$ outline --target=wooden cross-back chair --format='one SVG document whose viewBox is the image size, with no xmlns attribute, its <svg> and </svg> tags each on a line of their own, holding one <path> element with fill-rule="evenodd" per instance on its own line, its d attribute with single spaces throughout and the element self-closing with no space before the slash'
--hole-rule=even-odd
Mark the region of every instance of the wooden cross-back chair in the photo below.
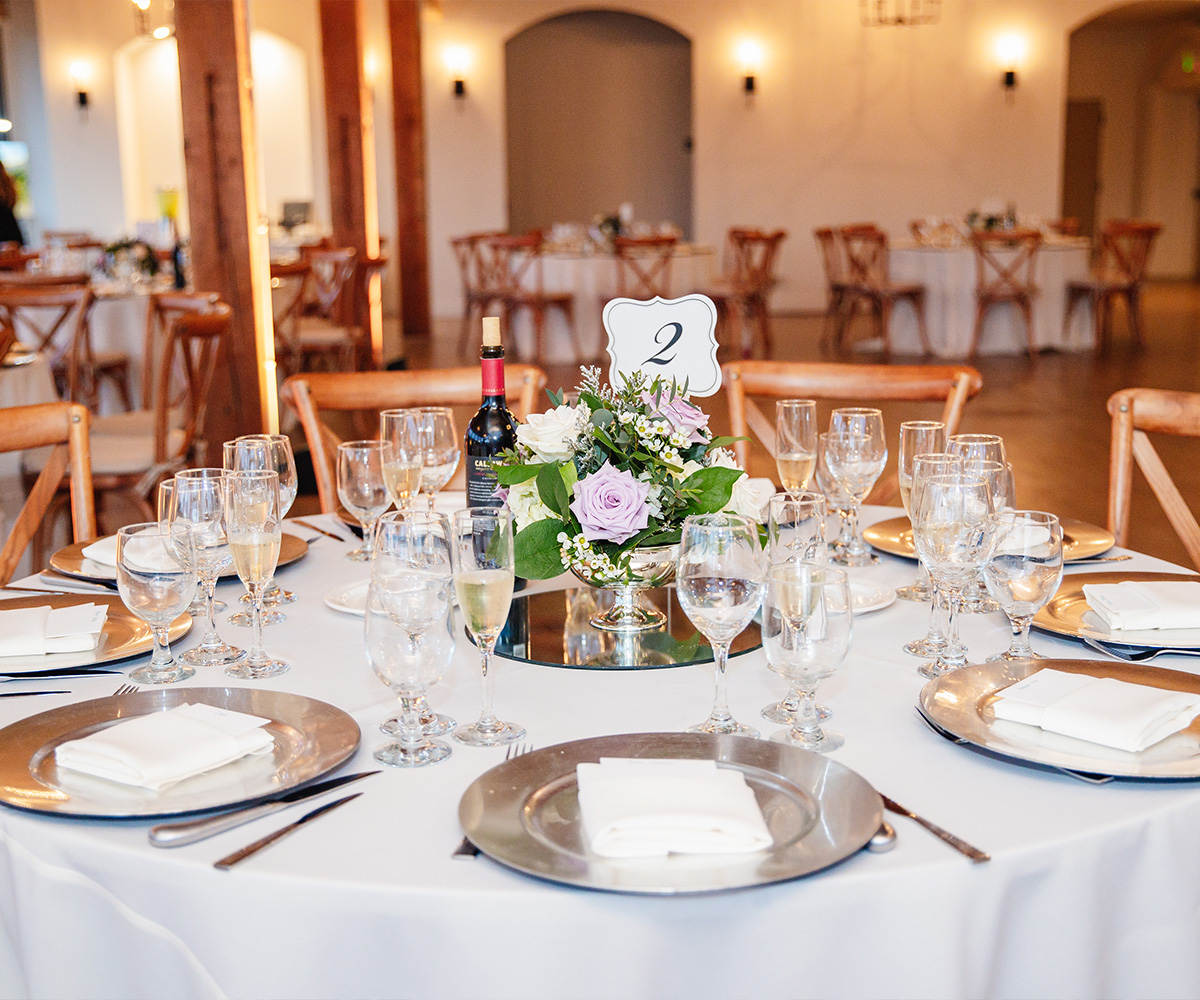
<svg viewBox="0 0 1200 1000">
<path fill-rule="evenodd" d="M 976 273 L 976 310 L 970 352 L 972 358 L 978 351 L 985 315 L 993 306 L 1009 302 L 1019 309 L 1025 323 L 1028 353 L 1032 356 L 1037 353 L 1033 319 L 1033 302 L 1039 292 L 1036 282 L 1036 269 L 1038 254 L 1043 241 L 1042 232 L 1031 229 L 972 231 L 971 243 L 975 253 Z"/>
<path fill-rule="evenodd" d="M 665 299 L 670 298 L 671 267 L 678 238 L 671 236 L 633 237 L 617 236 L 613 242 L 615 257 L 618 296 L 646 300 L 658 297 Z"/>
<path fill-rule="evenodd" d="M 702 291 L 717 305 L 719 326 L 731 328 L 728 340 L 743 357 L 751 357 L 757 342 L 766 356 L 772 353 L 769 302 L 769 295 L 776 281 L 775 266 L 780 246 L 788 233 L 783 230 L 768 231 L 747 227 L 730 227 L 725 246 L 724 274 Z"/>
<path fill-rule="evenodd" d="M 1124 297 L 1131 337 L 1138 348 L 1144 346 L 1142 330 L 1140 296 L 1154 241 L 1161 228 L 1160 223 L 1135 220 L 1109 220 L 1102 228 L 1099 257 L 1095 272 L 1086 280 L 1069 283 L 1067 287 L 1068 303 L 1063 327 L 1069 326 L 1077 301 L 1086 300 L 1091 302 L 1095 336 L 1100 347 L 1107 346 L 1111 335 L 1113 302 Z"/>
<path fill-rule="evenodd" d="M 831 344 L 843 318 L 843 312 L 848 303 L 850 288 L 847 278 L 847 268 L 843 246 L 837 233 L 831 226 L 814 229 L 814 235 L 820 254 L 826 286 L 827 302 L 821 341 L 822 345 Z"/>
<path fill-rule="evenodd" d="M 40 536 L 40 529 L 64 476 L 68 475 L 74 542 L 84 541 L 96 537 L 96 524 L 89 449 L 89 413 L 81 404 L 63 402 L 4 408 L 0 409 L 0 453 L 48 447 L 49 453 L 41 472 L 31 483 L 26 501 L 8 531 L 8 535 L 0 554 L 0 585 L 6 585 L 11 579 L 26 548 Z M 42 562 L 35 551 L 34 570 L 42 569 Z"/>
<path fill-rule="evenodd" d="M 87 321 L 94 299 L 84 275 L 83 282 L 74 284 L 55 283 L 38 287 L 0 283 L 0 326 L 10 330 L 16 338 L 32 350 L 46 354 L 62 394 L 67 399 L 93 405 L 95 401 L 95 366 L 87 330 Z"/>
<path fill-rule="evenodd" d="M 576 348 L 577 357 L 590 357 L 596 348 L 588 349 L 578 342 L 574 320 L 574 297 L 571 291 L 548 291 L 545 286 L 544 274 L 543 241 L 539 231 L 519 236 L 502 235 L 486 237 L 480 241 L 478 250 L 483 268 L 484 279 L 500 290 L 499 303 L 504 329 L 510 329 L 512 316 L 526 308 L 531 313 L 534 333 L 534 358 L 544 358 L 544 332 L 547 314 L 552 309 L 557 309 L 562 313 Z"/>
<path fill-rule="evenodd" d="M 478 366 L 409 371 L 378 371 L 347 373 L 308 373 L 289 377 L 282 386 L 281 397 L 297 414 L 303 427 L 311 456 L 322 512 L 337 512 L 336 468 L 337 446 L 342 439 L 320 418 L 321 410 L 349 413 L 371 412 L 373 424 L 360 427 L 360 432 L 370 439 L 378 436 L 378 411 L 383 409 L 428 406 L 478 406 L 480 387 Z M 519 364 L 505 365 L 506 397 L 515 416 L 520 419 L 530 412 L 547 381 L 544 371 L 534 366 Z"/>
<path fill-rule="evenodd" d="M 1128 544 L 1134 461 L 1142 471 L 1194 566 L 1200 569 L 1200 527 L 1149 438 L 1147 432 L 1200 438 L 1200 393 L 1139 388 L 1131 388 L 1116 392 L 1108 399 L 1107 408 L 1111 418 L 1111 437 L 1108 506 L 1108 526 L 1119 546 Z"/>
<path fill-rule="evenodd" d="M 25 250 L 18 245 L 16 243 L 0 246 L 0 271 L 13 271 L 20 272 L 25 270 L 29 263 L 39 259 L 41 255 L 39 250 Z"/>
<path fill-rule="evenodd" d="M 451 238 L 450 242 L 459 268 L 464 306 L 459 345 L 460 351 L 468 350 L 477 334 L 476 324 L 494 303 L 498 304 L 503 295 L 505 282 L 499 281 L 488 267 L 488 260 L 482 252 L 483 241 L 492 237 L 505 235 L 497 231 L 482 231 Z"/>
<path fill-rule="evenodd" d="M 932 353 L 925 324 L 925 286 L 917 283 L 892 283 L 889 273 L 889 243 L 887 234 L 870 222 L 839 227 L 838 235 L 845 254 L 847 270 L 848 304 L 835 331 L 835 344 L 841 351 L 847 347 L 846 338 L 852 316 L 859 305 L 866 305 L 871 313 L 875 336 L 882 341 L 885 356 L 891 352 L 890 317 L 897 301 L 908 301 L 915 312 L 922 351 L 926 354 Z"/>
<path fill-rule="evenodd" d="M 293 374 L 301 370 L 303 359 L 299 334 L 299 326 L 311 277 L 311 267 L 305 259 L 287 262 L 272 262 L 270 266 L 272 311 L 276 359 L 282 372 L 286 374 Z"/>
<path fill-rule="evenodd" d="M 334 369 L 353 370 L 360 347 L 362 332 L 355 318 L 355 277 L 358 267 L 358 254 L 353 247 L 329 248 L 303 248 L 301 259 L 311 267 L 304 308 L 296 328 L 301 369 L 324 362 Z"/>
</svg>

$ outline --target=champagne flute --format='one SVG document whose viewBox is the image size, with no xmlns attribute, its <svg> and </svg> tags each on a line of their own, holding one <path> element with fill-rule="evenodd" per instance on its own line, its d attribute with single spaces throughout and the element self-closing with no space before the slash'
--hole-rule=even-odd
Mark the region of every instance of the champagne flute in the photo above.
<svg viewBox="0 0 1200 1000">
<path fill-rule="evenodd" d="M 850 519 L 851 542 L 843 552 L 834 556 L 834 561 L 849 566 L 870 565 L 875 559 L 857 531 L 859 509 L 886 465 L 887 454 L 882 413 L 879 409 L 851 407 L 835 409 L 832 414 L 825 458 L 830 473 L 851 500 Z"/>
<path fill-rule="evenodd" d="M 480 718 L 473 725 L 454 731 L 453 738 L 470 746 L 495 746 L 513 742 L 525 736 L 525 729 L 517 724 L 500 721 L 493 712 L 491 675 L 494 646 L 507 619 L 514 585 L 514 557 L 512 516 L 504 509 L 476 508 L 455 512 L 452 524 L 451 550 L 457 599 L 468 629 L 480 649 L 482 672 L 482 706 Z"/>
<path fill-rule="evenodd" d="M 346 558 L 356 561 L 370 561 L 373 551 L 375 521 L 391 504 L 383 476 L 384 444 L 377 440 L 346 441 L 338 445 L 337 486 L 339 499 L 343 505 L 359 522 L 362 528 L 363 546 L 345 554 Z"/>
<path fill-rule="evenodd" d="M 832 510 L 837 514 L 840 524 L 839 533 L 833 542 L 828 543 L 829 550 L 837 556 L 843 554 L 854 539 L 848 516 L 852 501 L 829 472 L 826 457 L 829 433 L 825 432 L 818 436 L 817 464 L 815 474 L 817 488 L 826 498 L 827 509 Z"/>
<path fill-rule="evenodd" d="M 761 602 L 764 578 L 757 523 L 747 518 L 723 513 L 689 516 L 683 522 L 676 574 L 676 585 L 679 602 L 691 622 L 708 640 L 713 647 L 716 683 L 713 709 L 705 721 L 688 729 L 692 732 L 757 736 L 757 731 L 736 721 L 728 708 L 726 685 L 727 658 L 731 642 L 752 620 Z"/>
<path fill-rule="evenodd" d="M 263 594 L 270 582 L 277 563 L 281 538 L 282 517 L 278 473 L 272 470 L 244 471 L 227 471 L 225 478 L 225 516 L 230 552 L 239 577 L 252 597 L 252 644 L 245 660 L 226 667 L 225 674 L 242 679 L 260 679 L 281 674 L 291 667 L 286 661 L 268 656 L 262 645 Z"/>
<path fill-rule="evenodd" d="M 280 434 L 242 435 L 225 445 L 226 469 L 273 470 L 279 474 L 281 509 L 281 516 L 285 517 L 293 504 L 298 490 L 298 477 L 290 437 Z M 271 608 L 296 602 L 296 595 L 279 587 L 273 581 L 264 595 L 264 607 Z M 286 620 L 286 616 L 281 612 L 267 612 L 264 616 L 264 624 L 272 624 Z M 250 624 L 249 616 L 243 612 L 233 616 L 228 620 L 235 625 L 246 626 Z M 240 603 L 249 604 L 248 595 L 243 595 Z M 230 460 L 230 447 L 232 443 L 232 460 Z"/>
<path fill-rule="evenodd" d="M 1060 585 L 1063 574 L 1062 528 L 1056 515 L 1034 511 L 1002 510 L 992 515 L 995 532 L 992 556 L 984 566 L 983 574 L 989 593 L 1009 618 L 1012 634 L 1011 646 L 1004 652 L 988 657 L 989 661 L 1044 658 L 1032 650 L 1029 640 L 1030 625 L 1035 614 L 1050 601 Z"/>
<path fill-rule="evenodd" d="M 117 534 L 116 572 L 118 590 L 124 604 L 136 616 L 150 626 L 154 640 L 154 650 L 150 663 L 131 671 L 130 680 L 143 684 L 160 684 L 176 682 L 195 675 L 192 667 L 178 662 L 170 653 L 168 628 L 188 607 L 196 591 L 195 554 L 190 526 L 149 522 L 120 527 Z"/>
<path fill-rule="evenodd" d="M 853 616 L 847 574 L 843 571 L 812 563 L 789 562 L 775 565 L 768 570 L 763 601 L 763 643 L 771 669 L 779 673 L 801 692 L 801 709 L 790 718 L 791 729 L 774 734 L 772 740 L 819 752 L 827 752 L 843 745 L 843 736 L 834 732 L 823 732 L 814 705 L 816 687 L 842 664 L 850 647 Z"/>
<path fill-rule="evenodd" d="M 419 489 L 428 496 L 428 510 L 434 510 L 436 494 L 450 481 L 456 471 L 461 453 L 461 440 L 456 433 L 452 411 L 447 407 L 421 407 L 419 411 L 419 439 L 422 456 L 422 466 Z"/>
<path fill-rule="evenodd" d="M 220 574 L 231 564 L 232 560 L 224 530 L 224 469 L 202 468 L 182 471 L 176 475 L 168 517 L 170 522 L 191 525 L 195 548 L 198 583 L 204 595 L 207 627 L 200 645 L 181 654 L 180 660 L 194 666 L 227 665 L 245 658 L 245 650 L 229 645 L 221 638 L 216 628 L 214 600 L 215 587 Z"/>
<path fill-rule="evenodd" d="M 812 400 L 787 399 L 776 402 L 776 464 L 782 486 L 787 493 L 799 493 L 807 488 L 815 471 L 817 442 L 816 403 Z"/>
<path fill-rule="evenodd" d="M 408 409 L 387 409 L 380 412 L 380 432 L 384 447 L 383 471 L 385 484 L 392 501 L 398 510 L 408 510 L 411 500 L 419 491 L 423 461 L 419 431 L 419 411 Z"/>
<path fill-rule="evenodd" d="M 941 453 L 945 450 L 945 424 L 940 421 L 909 421 L 901 423 L 898 457 L 898 483 L 902 505 L 911 522 L 910 500 L 913 476 L 912 472 L 913 460 L 917 455 Z M 918 580 L 913 584 L 896 589 L 896 594 L 900 599 L 925 602 L 931 600 L 932 593 L 928 570 L 918 557 Z"/>
<path fill-rule="evenodd" d="M 914 456 L 912 464 L 912 482 L 910 492 L 909 514 L 913 527 L 914 546 L 920 563 L 924 566 L 924 559 L 916 545 L 916 533 L 920 513 L 919 502 L 924 483 L 933 476 L 961 471 L 962 461 L 959 457 L 943 454 L 926 454 Z M 931 605 L 930 622 L 926 635 L 922 638 L 909 641 L 902 648 L 906 653 L 924 658 L 936 655 L 946 645 L 945 618 L 948 611 L 944 597 L 931 577 Z"/>
</svg>

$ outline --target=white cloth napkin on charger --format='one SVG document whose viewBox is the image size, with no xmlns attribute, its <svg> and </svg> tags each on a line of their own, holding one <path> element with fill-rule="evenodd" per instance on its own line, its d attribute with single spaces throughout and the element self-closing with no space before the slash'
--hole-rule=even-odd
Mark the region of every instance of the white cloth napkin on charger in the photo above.
<svg viewBox="0 0 1200 1000">
<path fill-rule="evenodd" d="M 185 704 L 167 711 L 149 713 L 112 726 L 84 738 L 63 743 L 55 749 L 55 759 L 59 767 L 125 784 L 143 787 L 157 791 L 186 778 L 209 771 L 247 755 L 271 752 L 274 737 L 261 727 L 271 720 L 201 704 Z"/>
<path fill-rule="evenodd" d="M 718 767 L 712 760 L 602 758 L 600 762 L 577 764 L 578 795 L 584 832 L 594 853 L 613 858 L 665 856 L 672 853 L 687 854 L 750 853 L 768 848 L 773 842 L 752 789 L 738 770 Z"/>
<path fill-rule="evenodd" d="M 131 568 L 147 572 L 180 572 L 181 563 L 165 548 L 161 535 L 142 538 L 135 536 L 126 541 L 126 562 Z M 98 540 L 82 549 L 81 554 L 86 558 L 105 566 L 115 569 L 117 562 L 117 539 L 115 534 Z"/>
<path fill-rule="evenodd" d="M 35 656 L 57 653 L 92 651 L 98 643 L 107 616 L 108 606 L 103 604 L 85 603 L 55 608 L 45 606 L 5 610 L 0 611 L 0 657 Z"/>
<path fill-rule="evenodd" d="M 80 552 L 83 557 L 104 566 L 115 568 L 116 564 L 116 547 L 117 539 L 116 534 L 104 537 L 84 547 Z"/>
<path fill-rule="evenodd" d="M 1190 581 L 1175 582 L 1171 581 L 1151 582 L 1125 581 L 1120 583 L 1084 585 L 1083 592 L 1088 606 L 1104 623 L 1110 631 L 1127 630 L 1164 630 L 1190 628 L 1200 628 L 1200 582 Z"/>
<path fill-rule="evenodd" d="M 992 706 L 997 718 L 1032 725 L 1048 731 L 1131 752 L 1138 752 L 1187 727 L 1200 712 L 1200 695 L 1145 686 L 1112 679 L 1043 668 L 999 693 Z"/>
</svg>

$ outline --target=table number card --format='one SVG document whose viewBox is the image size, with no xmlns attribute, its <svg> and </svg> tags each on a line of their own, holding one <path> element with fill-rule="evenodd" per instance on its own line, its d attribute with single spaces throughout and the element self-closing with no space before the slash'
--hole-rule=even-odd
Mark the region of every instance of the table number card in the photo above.
<svg viewBox="0 0 1200 1000">
<path fill-rule="evenodd" d="M 680 386 L 687 382 L 689 396 L 708 396 L 717 392 L 721 385 L 721 370 L 717 361 L 716 308 L 711 299 L 701 294 L 694 294 L 669 300 L 657 297 L 649 301 L 619 298 L 608 301 L 603 311 L 603 323 L 608 336 L 607 348 L 611 361 L 609 377 L 610 384 L 618 384 L 618 377 L 641 371 L 649 378 L 675 379 Z"/>
</svg>

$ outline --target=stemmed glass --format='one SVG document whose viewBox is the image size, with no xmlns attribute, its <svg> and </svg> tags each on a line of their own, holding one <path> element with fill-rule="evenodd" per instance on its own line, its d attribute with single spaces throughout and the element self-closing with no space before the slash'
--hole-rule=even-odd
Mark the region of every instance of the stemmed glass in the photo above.
<svg viewBox="0 0 1200 1000">
<path fill-rule="evenodd" d="M 909 514 L 913 527 L 914 544 L 920 564 L 925 565 L 921 550 L 916 545 L 916 532 L 919 519 L 919 502 L 924 483 L 931 477 L 961 471 L 962 460 L 956 456 L 941 454 L 914 455 L 912 466 L 912 478 L 909 503 Z M 931 609 L 929 626 L 925 637 L 907 642 L 902 648 L 905 652 L 915 656 L 924 657 L 936 656 L 946 645 L 945 616 L 948 612 L 944 596 L 939 590 L 935 582 L 931 577 Z"/>
<path fill-rule="evenodd" d="M 825 458 L 830 474 L 851 500 L 850 519 L 851 542 L 843 552 L 834 554 L 834 561 L 849 566 L 868 565 L 875 560 L 858 532 L 857 524 L 860 507 L 884 469 L 887 454 L 882 413 L 879 409 L 851 407 L 835 409 L 832 414 Z"/>
<path fill-rule="evenodd" d="M 419 432 L 419 412 L 409 409 L 387 409 L 380 412 L 380 434 L 384 446 L 383 467 L 384 482 L 390 497 L 398 510 L 408 510 L 411 499 L 419 492 L 423 460 Z"/>
<path fill-rule="evenodd" d="M 963 474 L 981 477 L 987 484 L 992 501 L 992 511 L 999 511 L 1008 506 L 1011 479 L 1009 468 L 999 462 L 980 458 L 973 454 L 969 453 L 961 459 Z M 964 590 L 960 607 L 963 611 L 971 613 L 988 613 L 1000 610 L 1000 606 L 989 597 L 981 570 Z"/>
<path fill-rule="evenodd" d="M 758 736 L 757 731 L 736 721 L 728 708 L 726 677 L 729 648 L 732 641 L 752 620 L 761 603 L 764 575 L 757 523 L 750 519 L 730 514 L 689 515 L 683 523 L 676 573 L 676 584 L 679 603 L 692 623 L 708 640 L 713 648 L 716 680 L 713 708 L 705 722 L 688 728 L 689 732 Z"/>
<path fill-rule="evenodd" d="M 815 477 L 817 488 L 826 498 L 827 509 L 835 512 L 838 516 L 840 525 L 839 532 L 835 540 L 829 544 L 829 548 L 836 556 L 844 553 L 854 540 L 854 534 L 848 517 L 853 501 L 840 487 L 829 471 L 826 458 L 829 435 L 827 431 L 818 436 L 818 447 Z"/>
<path fill-rule="evenodd" d="M 945 424 L 940 421 L 908 421 L 901 423 L 898 458 L 898 483 L 902 505 L 911 522 L 910 500 L 913 482 L 913 460 L 918 455 L 941 453 L 945 451 Z M 925 602 L 932 599 L 932 591 L 928 571 L 923 562 L 918 557 L 918 579 L 913 585 L 897 588 L 896 593 L 900 599 Z"/>
<path fill-rule="evenodd" d="M 514 557 L 512 516 L 504 509 L 476 508 L 456 512 L 452 521 L 451 542 L 455 588 L 459 606 L 469 630 L 480 650 L 482 671 L 482 710 L 478 722 L 454 732 L 453 738 L 465 744 L 475 746 L 495 746 L 513 742 L 525 736 L 525 729 L 518 724 L 499 721 L 493 712 L 491 675 L 494 646 L 507 619 L 514 585 Z"/>
<path fill-rule="evenodd" d="M 150 663 L 131 671 L 130 680 L 143 684 L 160 684 L 176 682 L 194 675 L 194 668 L 176 661 L 169 649 L 169 627 L 188 607 L 196 591 L 195 555 L 190 526 L 148 522 L 121 527 L 117 534 L 116 569 L 118 591 L 126 608 L 152 628 L 154 649 Z"/>
<path fill-rule="evenodd" d="M 795 494 L 807 489 L 815 471 L 817 442 L 816 403 L 811 400 L 786 399 L 776 402 L 776 462 L 781 484 L 786 492 Z"/>
<path fill-rule="evenodd" d="M 346 554 L 346 558 L 356 561 L 370 561 L 373 553 L 375 522 L 391 503 L 383 476 L 384 444 L 377 440 L 360 440 L 340 443 L 338 447 L 337 482 L 338 495 L 342 504 L 359 522 L 362 528 L 363 545 Z"/>
<path fill-rule="evenodd" d="M 456 431 L 452 411 L 446 407 L 421 407 L 419 411 L 419 439 L 422 456 L 422 467 L 420 479 L 420 491 L 428 495 L 428 510 L 434 510 L 436 495 L 452 478 L 458 465 L 461 453 L 461 440 Z"/>
<path fill-rule="evenodd" d="M 226 674 L 241 679 L 260 679 L 281 674 L 291 667 L 286 661 L 268 656 L 262 645 L 263 595 L 272 578 L 277 563 L 282 533 L 282 516 L 278 473 L 274 471 L 227 471 L 225 477 L 225 519 L 230 552 L 239 577 L 250 593 L 252 600 L 252 643 L 248 654 L 244 660 L 226 667 Z"/>
<path fill-rule="evenodd" d="M 827 752 L 843 745 L 843 738 L 839 733 L 822 731 L 814 703 L 816 687 L 842 664 L 849 650 L 853 618 L 847 574 L 843 571 L 812 563 L 789 562 L 772 566 L 768 571 L 763 601 L 763 642 L 771 669 L 785 677 L 801 694 L 801 709 L 788 720 L 792 728 L 775 734 L 770 739 L 818 752 Z"/>
<path fill-rule="evenodd" d="M 1043 512 L 1003 510 L 991 516 L 995 531 L 992 556 L 984 566 L 983 575 L 989 592 L 1010 620 L 1012 635 L 1010 647 L 1004 652 L 989 657 L 988 661 L 1043 658 L 1031 649 L 1028 630 L 1035 614 L 1050 601 L 1060 585 L 1063 573 L 1062 530 L 1057 516 Z"/>
<path fill-rule="evenodd" d="M 443 624 L 432 626 L 425 636 L 421 648 L 422 655 L 433 661 L 438 676 L 442 676 L 449 667 L 456 648 L 456 630 L 453 603 L 449 603 Z M 402 713 L 410 708 L 417 712 L 422 733 L 427 736 L 439 736 L 452 732 L 457 726 L 456 720 L 445 714 L 433 712 L 424 694 L 411 698 L 401 694 L 400 699 Z M 395 736 L 401 732 L 401 715 L 394 715 L 380 724 L 380 731 L 386 735 Z"/>
<path fill-rule="evenodd" d="M 156 514 L 159 524 L 169 523 L 171 519 L 171 509 L 174 493 L 174 478 L 169 478 L 160 482 L 157 487 L 156 504 Z M 195 619 L 207 613 L 207 606 L 202 589 L 199 587 L 187 611 Z M 215 611 L 224 611 L 226 606 L 223 602 L 215 601 Z"/>
<path fill-rule="evenodd" d="M 217 579 L 232 561 L 224 530 L 225 470 L 213 468 L 183 470 L 176 475 L 168 517 L 169 522 L 188 524 L 192 529 L 198 582 L 205 598 L 207 627 L 200 645 L 181 654 L 180 659 L 194 666 L 227 665 L 243 659 L 246 654 L 244 650 L 230 645 L 221 638 L 215 624 L 214 594 Z"/>
</svg>

